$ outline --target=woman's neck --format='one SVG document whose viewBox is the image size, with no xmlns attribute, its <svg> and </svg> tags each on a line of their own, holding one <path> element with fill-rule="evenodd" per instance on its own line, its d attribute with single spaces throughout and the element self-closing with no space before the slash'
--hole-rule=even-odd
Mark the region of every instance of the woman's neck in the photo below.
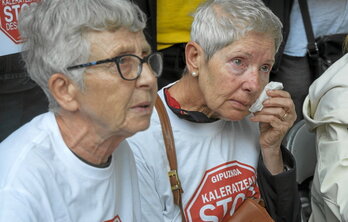
<svg viewBox="0 0 348 222">
<path fill-rule="evenodd" d="M 199 87 L 198 80 L 199 77 L 193 77 L 189 74 L 185 74 L 180 80 L 171 87 L 168 89 L 171 96 L 180 104 L 181 108 L 181 109 L 189 111 L 197 111 L 203 113 L 209 117 L 214 117 L 213 113 L 207 106 L 205 102 L 204 97 Z"/>
<path fill-rule="evenodd" d="M 107 162 L 109 158 L 115 149 L 125 138 L 121 137 L 114 136 L 104 137 L 100 136 L 95 128 L 91 127 L 84 119 L 78 116 L 64 115 L 56 115 L 57 122 L 62 136 L 64 141 L 70 150 L 74 153 L 79 157 L 87 162 L 97 165 L 100 165 Z"/>
</svg>

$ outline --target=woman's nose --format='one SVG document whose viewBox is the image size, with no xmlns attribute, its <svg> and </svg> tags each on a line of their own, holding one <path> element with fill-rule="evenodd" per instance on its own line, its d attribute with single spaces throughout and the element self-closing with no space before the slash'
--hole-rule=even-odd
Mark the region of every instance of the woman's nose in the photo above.
<svg viewBox="0 0 348 222">
<path fill-rule="evenodd" d="M 151 87 L 157 86 L 157 78 L 154 74 L 153 71 L 148 63 L 143 63 L 142 72 L 141 72 L 139 77 L 137 80 L 137 85 L 140 85 L 144 87 L 144 86 Z"/>
<path fill-rule="evenodd" d="M 252 67 L 248 69 L 244 76 L 245 78 L 243 85 L 243 89 L 249 92 L 256 92 L 259 90 L 260 90 L 261 85 L 260 80 L 260 74 L 258 69 L 256 68 L 252 68 Z"/>
</svg>

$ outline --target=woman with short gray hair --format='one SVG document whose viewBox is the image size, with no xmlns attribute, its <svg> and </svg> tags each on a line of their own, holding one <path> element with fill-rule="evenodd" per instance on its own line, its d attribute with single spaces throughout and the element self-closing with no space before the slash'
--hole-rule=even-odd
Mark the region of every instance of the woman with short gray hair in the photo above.
<svg viewBox="0 0 348 222">
<path fill-rule="evenodd" d="M 97 221 L 115 221 L 136 222 L 141 221 L 138 179 L 133 155 L 125 138 L 148 128 L 157 90 L 157 78 L 162 72 L 162 56 L 157 52 L 152 53 L 143 33 L 145 25 L 145 17 L 138 7 L 126 0 L 41 0 L 20 13 L 20 29 L 24 42 L 24 59 L 31 78 L 38 83 L 45 92 L 50 101 L 50 111 L 38 116 L 5 139 L 0 145 L 0 221 L 52 221 L 76 222 Z"/>
<path fill-rule="evenodd" d="M 269 74 L 274 62 L 275 54 L 282 40 L 280 20 L 259 0 L 208 0 L 195 11 L 191 32 L 191 40 L 187 43 L 185 51 L 186 59 L 186 71 L 180 80 L 163 88 L 159 93 L 169 117 L 174 135 L 178 172 L 168 171 L 169 167 L 162 131 L 161 122 L 157 112 L 152 115 L 150 128 L 128 139 L 136 158 L 141 192 L 143 221 L 182 221 L 182 216 L 187 222 L 206 221 L 229 221 L 247 198 L 264 198 L 269 213 L 275 221 L 300 221 L 300 204 L 297 188 L 295 163 L 292 155 L 280 144 L 296 118 L 294 105 L 288 93 L 279 89 L 265 91 L 267 98 L 258 111 L 250 111 L 251 106 L 256 102 L 269 81 Z M 171 188 L 182 188 L 182 213 L 175 203 Z M 177 175 L 180 180 L 180 184 L 170 184 L 169 173 L 172 179 Z"/>
</svg>

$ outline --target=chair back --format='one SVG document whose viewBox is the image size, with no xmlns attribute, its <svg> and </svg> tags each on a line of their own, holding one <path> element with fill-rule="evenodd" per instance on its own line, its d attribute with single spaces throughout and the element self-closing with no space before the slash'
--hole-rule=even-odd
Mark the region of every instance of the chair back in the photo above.
<svg viewBox="0 0 348 222">
<path fill-rule="evenodd" d="M 310 177 L 314 175 L 315 168 L 317 160 L 316 155 L 316 142 L 315 133 L 310 131 L 305 123 L 305 120 L 300 120 L 291 128 L 286 136 L 283 141 L 283 145 L 292 153 L 296 161 L 297 175 L 297 180 L 298 184 L 300 184 Z"/>
</svg>

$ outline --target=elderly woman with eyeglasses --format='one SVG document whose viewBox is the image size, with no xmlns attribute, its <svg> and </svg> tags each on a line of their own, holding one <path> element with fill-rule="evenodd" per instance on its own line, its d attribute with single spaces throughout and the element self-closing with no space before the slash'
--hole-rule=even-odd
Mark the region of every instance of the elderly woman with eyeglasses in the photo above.
<svg viewBox="0 0 348 222">
<path fill-rule="evenodd" d="M 266 92 L 269 98 L 264 101 L 262 110 L 250 114 L 249 109 L 257 99 L 268 82 L 275 55 L 282 40 L 280 20 L 259 0 L 208 0 L 194 12 L 194 19 L 191 29 L 191 41 L 186 44 L 186 70 L 180 80 L 163 88 L 158 94 L 165 105 L 171 124 L 174 136 L 179 179 L 182 187 L 182 210 L 175 204 L 168 175 L 169 167 L 160 121 L 157 112 L 153 112 L 150 128 L 127 139 L 136 157 L 142 200 L 142 213 L 143 221 L 180 221 L 184 220 L 189 221 L 228 221 L 238 209 L 246 198 L 261 198 L 265 200 L 267 210 L 275 221 L 300 221 L 300 204 L 297 188 L 295 166 L 293 156 L 280 145 L 283 138 L 296 119 L 294 105 L 288 93 L 282 90 L 270 90 Z"/>
<path fill-rule="evenodd" d="M 152 53 L 143 33 L 145 25 L 145 16 L 135 5 L 125 0 L 43 0 L 33 4 L 21 12 L 20 23 L 21 34 L 24 41 L 24 59 L 31 78 L 40 85 L 48 97 L 50 111 L 35 118 L 30 122 L 16 131 L 0 144 L 0 221 L 62 221 L 66 222 L 107 221 L 141 221 L 139 190 L 134 157 L 125 138 L 148 128 L 157 90 L 156 78 L 162 73 L 162 56 L 157 53 Z"/>
</svg>

